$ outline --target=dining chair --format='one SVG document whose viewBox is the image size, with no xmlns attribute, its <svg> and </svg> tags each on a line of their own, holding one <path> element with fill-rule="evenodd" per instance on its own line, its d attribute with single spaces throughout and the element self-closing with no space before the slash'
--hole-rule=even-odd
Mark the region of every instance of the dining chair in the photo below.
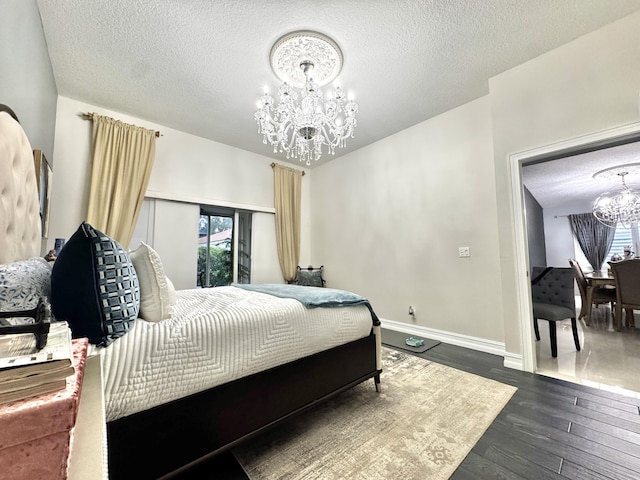
<svg viewBox="0 0 640 480">
<path fill-rule="evenodd" d="M 591 324 L 591 311 L 593 305 L 610 304 L 612 316 L 614 315 L 614 309 L 616 298 L 616 292 L 615 288 L 596 287 L 592 287 L 588 282 L 580 265 L 573 257 L 569 262 L 571 268 L 578 287 L 581 299 L 581 306 L 579 318 L 584 318 L 587 326 Z M 591 302 L 588 301 L 590 292 Z"/>
<path fill-rule="evenodd" d="M 626 326 L 631 327 L 635 326 L 633 311 L 640 310 L 640 259 L 631 259 L 618 262 L 608 262 L 613 273 L 614 278 L 616 282 L 616 305 L 614 319 L 614 328 L 620 331 L 622 316 L 622 309 L 626 309 Z"/>
<path fill-rule="evenodd" d="M 538 320 L 547 320 L 549 324 L 550 339 L 552 356 L 557 358 L 557 343 L 556 322 L 570 317 L 571 321 L 574 343 L 577 351 L 581 350 L 577 329 L 577 325 L 575 309 L 574 282 L 574 276 L 572 268 L 562 267 L 533 267 L 531 273 L 531 286 L 535 339 L 540 340 L 538 325 Z"/>
</svg>

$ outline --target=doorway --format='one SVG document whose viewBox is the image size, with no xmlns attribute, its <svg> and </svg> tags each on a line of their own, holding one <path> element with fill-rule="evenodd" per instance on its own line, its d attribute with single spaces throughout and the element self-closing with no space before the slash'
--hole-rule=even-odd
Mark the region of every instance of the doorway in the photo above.
<svg viewBox="0 0 640 480">
<path fill-rule="evenodd" d="M 525 166 L 542 164 L 546 162 L 571 158 L 575 160 L 581 155 L 587 155 L 640 141 L 640 123 L 604 131 L 532 150 L 511 155 L 509 159 L 512 192 L 513 208 L 512 212 L 515 238 L 515 267 L 517 278 L 517 300 L 519 312 L 523 370 L 533 372 L 538 370 L 535 338 L 533 334 L 529 282 L 529 259 L 525 204 L 525 195 L 523 179 L 523 170 Z M 567 266 L 571 255 L 561 259 L 562 263 L 554 266 Z"/>
</svg>

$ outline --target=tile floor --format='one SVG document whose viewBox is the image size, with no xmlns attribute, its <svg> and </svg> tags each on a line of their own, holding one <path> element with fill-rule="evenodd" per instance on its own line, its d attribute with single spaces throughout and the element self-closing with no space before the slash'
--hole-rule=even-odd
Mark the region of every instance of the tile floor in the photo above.
<svg viewBox="0 0 640 480">
<path fill-rule="evenodd" d="M 587 327 L 583 320 L 578 322 L 578 329 L 581 346 L 581 352 L 576 351 L 573 340 L 570 319 L 557 323 L 558 347 L 558 358 L 551 357 L 548 325 L 547 321 L 539 321 L 540 341 L 536 343 L 537 373 L 548 376 L 612 391 L 640 398 L 640 314 L 636 312 L 636 328 L 624 328 L 619 332 L 613 331 L 610 307 L 602 305 L 593 309 L 591 325 Z"/>
</svg>

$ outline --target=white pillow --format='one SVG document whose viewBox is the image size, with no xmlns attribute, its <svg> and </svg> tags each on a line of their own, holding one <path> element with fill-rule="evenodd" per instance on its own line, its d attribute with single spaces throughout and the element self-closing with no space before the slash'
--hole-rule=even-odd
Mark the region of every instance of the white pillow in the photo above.
<svg viewBox="0 0 640 480">
<path fill-rule="evenodd" d="M 157 322 L 171 318 L 176 299 L 175 290 L 170 282 L 164 273 L 162 262 L 157 252 L 148 245 L 142 242 L 139 247 L 130 253 L 130 257 L 136 271 L 140 287 L 140 318 L 152 322 Z"/>
<path fill-rule="evenodd" d="M 170 302 L 172 306 L 176 304 L 177 298 L 176 291 L 174 286 L 171 280 L 167 277 L 165 277 L 168 289 L 168 294 L 169 302 Z"/>
</svg>

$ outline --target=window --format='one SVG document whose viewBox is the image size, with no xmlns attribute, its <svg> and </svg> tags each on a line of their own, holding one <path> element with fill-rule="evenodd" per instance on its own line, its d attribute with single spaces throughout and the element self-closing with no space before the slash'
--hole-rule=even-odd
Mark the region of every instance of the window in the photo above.
<svg viewBox="0 0 640 480">
<path fill-rule="evenodd" d="M 625 246 L 630 246 L 637 254 L 639 242 L 640 237 L 638 225 L 633 223 L 631 227 L 625 227 L 621 225 L 617 225 L 614 235 L 614 239 L 611 247 L 605 258 L 605 262 L 602 268 L 604 269 L 608 268 L 607 262 L 611 260 L 611 258 L 615 253 L 623 257 Z M 574 236 L 574 248 L 576 260 L 584 267 L 590 265 Z"/>
<path fill-rule="evenodd" d="M 205 206 L 201 206 L 198 237 L 197 287 L 211 287 L 228 285 L 233 282 L 244 283 L 249 283 L 251 276 L 251 224 L 252 216 L 251 212 L 239 211 L 228 208 Z"/>
<path fill-rule="evenodd" d="M 632 227 L 626 227 L 618 225 L 615 230 L 614 239 L 611 248 L 608 253 L 606 259 L 608 261 L 610 260 L 612 255 L 617 254 L 624 257 L 624 252 L 625 246 L 630 246 L 634 249 L 633 245 L 635 245 L 637 240 L 637 225 L 633 225 Z M 635 234 L 636 239 L 634 239 L 634 230 Z"/>
</svg>

